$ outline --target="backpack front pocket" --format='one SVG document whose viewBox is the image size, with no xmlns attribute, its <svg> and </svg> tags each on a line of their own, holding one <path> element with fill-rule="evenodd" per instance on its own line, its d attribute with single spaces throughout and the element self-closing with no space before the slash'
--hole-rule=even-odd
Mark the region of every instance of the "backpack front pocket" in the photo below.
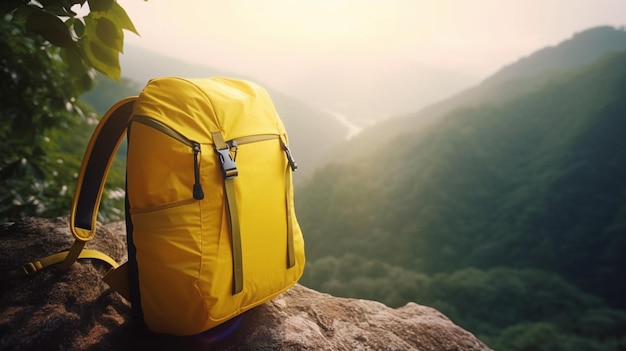
<svg viewBox="0 0 626 351">
<path fill-rule="evenodd" d="M 187 138 L 157 121 L 143 116 L 133 116 L 130 132 L 127 166 L 127 186 L 129 190 L 129 202 L 131 209 L 143 209 L 190 199 L 200 200 L 204 198 L 204 192 L 202 188 L 200 166 L 202 149 L 200 144 Z"/>
<path fill-rule="evenodd" d="M 154 331 L 176 331 L 187 335 L 194 326 L 204 325 L 208 311 L 198 287 L 198 281 L 202 266 L 203 248 L 202 226 L 200 220 L 200 202 L 195 201 L 151 211 L 135 213 L 131 212 L 133 227 L 133 240 L 135 245 L 141 303 L 144 319 L 149 328 Z"/>
</svg>

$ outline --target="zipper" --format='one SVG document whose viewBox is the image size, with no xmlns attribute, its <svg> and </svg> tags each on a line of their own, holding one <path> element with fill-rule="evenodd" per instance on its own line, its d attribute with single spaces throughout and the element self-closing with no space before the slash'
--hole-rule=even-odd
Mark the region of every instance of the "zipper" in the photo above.
<svg viewBox="0 0 626 351">
<path fill-rule="evenodd" d="M 226 143 L 232 147 L 235 147 L 236 145 L 240 145 L 250 143 L 268 140 L 277 139 L 279 138 L 279 135 L 273 134 L 262 134 L 258 135 L 253 135 L 237 138 L 229 141 Z M 233 144 L 234 141 L 234 145 Z"/>
<path fill-rule="evenodd" d="M 194 174 L 194 182 L 192 191 L 194 199 L 201 200 L 204 198 L 204 193 L 200 181 L 199 157 L 199 155 L 201 152 L 201 146 L 198 142 L 193 142 Z"/>
<path fill-rule="evenodd" d="M 234 154 L 232 158 L 233 162 L 236 160 L 237 153 L 239 145 L 275 139 L 280 139 L 282 149 L 285 153 L 287 159 L 292 171 L 297 171 L 298 166 L 289 147 L 280 135 L 274 134 L 261 134 L 257 135 L 254 135 L 237 138 L 226 142 L 226 144 L 230 150 L 234 149 Z"/>
<path fill-rule="evenodd" d="M 202 200 L 205 195 L 200 180 L 200 166 L 199 168 L 201 149 L 201 144 L 188 138 L 182 134 L 159 121 L 150 117 L 134 115 L 131 120 L 152 128 L 190 147 L 193 154 L 193 161 L 194 183 L 192 187 L 193 198 L 197 200 Z M 228 153 L 235 151 L 232 159 L 233 177 L 237 175 L 235 162 L 239 145 L 275 139 L 281 138 L 277 134 L 260 134 L 254 135 L 246 136 L 226 141 L 228 149 L 222 150 L 215 150 L 219 153 L 223 152 Z M 281 145 L 293 170 L 297 169 L 297 165 L 294 160 L 289 149 L 281 139 Z M 226 155 L 222 155 L 222 162 L 228 159 Z"/>
<path fill-rule="evenodd" d="M 226 144 L 230 150 L 234 150 L 234 154 L 232 158 L 233 161 L 236 161 L 237 152 L 238 150 L 238 146 L 241 145 L 257 142 L 269 140 L 278 139 L 280 136 L 273 134 L 261 134 L 255 135 L 246 136 L 226 141 Z"/>
<path fill-rule="evenodd" d="M 155 129 L 176 140 L 190 147 L 193 153 L 193 161 L 194 183 L 192 187 L 193 198 L 197 200 L 201 200 L 204 198 L 204 194 L 200 180 L 199 156 L 201 153 L 201 146 L 198 142 L 191 140 L 163 123 L 157 120 L 144 116 L 133 116 L 131 120 Z"/>
</svg>

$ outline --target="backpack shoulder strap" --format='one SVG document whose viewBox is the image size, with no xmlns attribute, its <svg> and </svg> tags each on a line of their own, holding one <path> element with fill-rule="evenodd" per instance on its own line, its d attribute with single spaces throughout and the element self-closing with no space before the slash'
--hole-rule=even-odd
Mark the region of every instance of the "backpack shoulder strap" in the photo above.
<svg viewBox="0 0 626 351">
<path fill-rule="evenodd" d="M 95 237 L 96 229 L 97 214 L 107 175 L 115 154 L 126 132 L 128 122 L 131 116 L 136 97 L 129 97 L 118 102 L 107 111 L 93 133 L 84 156 L 78 176 L 70 216 L 70 228 L 75 240 L 62 264 L 62 268 L 67 268 L 75 262 L 87 242 Z"/>
<path fill-rule="evenodd" d="M 83 249 L 87 241 L 91 240 L 96 232 L 96 226 L 97 214 L 107 174 L 116 151 L 125 134 L 128 122 L 131 116 L 136 97 L 130 97 L 120 101 L 111 107 L 103 117 L 93 133 L 84 156 L 78 177 L 70 215 L 70 228 L 73 235 L 76 240 L 69 250 L 53 254 L 28 263 L 16 269 L 0 272 L 0 281 L 33 274 L 49 266 L 61 263 L 63 268 L 69 268 L 78 258 L 89 258 L 96 259 L 106 262 L 114 268 L 118 268 L 117 262 L 107 255 L 99 251 Z"/>
</svg>

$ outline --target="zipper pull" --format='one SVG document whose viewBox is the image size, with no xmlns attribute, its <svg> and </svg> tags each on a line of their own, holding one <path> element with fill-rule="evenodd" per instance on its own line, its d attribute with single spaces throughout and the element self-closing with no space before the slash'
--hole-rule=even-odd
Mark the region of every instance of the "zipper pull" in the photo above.
<svg viewBox="0 0 626 351">
<path fill-rule="evenodd" d="M 200 178 L 199 161 L 198 156 L 201 152 L 201 148 L 200 144 L 196 142 L 192 142 L 193 153 L 194 159 L 194 177 L 193 194 L 193 198 L 197 200 L 202 200 L 204 197 L 204 193 L 202 187 L 200 183 Z"/>
<path fill-rule="evenodd" d="M 282 147 L 285 153 L 289 164 L 292 170 L 292 172 L 295 172 L 298 168 L 298 166 L 293 156 L 289 147 L 281 140 Z"/>
</svg>

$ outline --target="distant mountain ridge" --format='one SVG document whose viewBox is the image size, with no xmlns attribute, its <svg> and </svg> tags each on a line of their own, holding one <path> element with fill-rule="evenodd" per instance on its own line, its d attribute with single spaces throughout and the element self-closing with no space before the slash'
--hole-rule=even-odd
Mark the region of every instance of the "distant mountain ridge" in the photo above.
<svg viewBox="0 0 626 351">
<path fill-rule="evenodd" d="M 572 38 L 561 43 L 556 46 L 543 48 L 504 67 L 490 77 L 485 80 L 486 84 L 501 82 L 505 80 L 521 78 L 554 71 L 565 70 L 591 63 L 601 56 L 607 53 L 613 53 L 626 50 L 626 29 L 607 26 L 593 28 L 574 34 Z"/>
<path fill-rule="evenodd" d="M 603 26 L 585 30 L 553 47 L 540 49 L 532 54 L 506 66 L 480 84 L 460 92 L 448 98 L 428 106 L 417 112 L 408 111 L 405 115 L 393 117 L 365 130 L 343 146 L 345 159 L 357 158 L 361 155 L 372 151 L 381 144 L 404 134 L 418 132 L 454 110 L 470 106 L 479 106 L 483 104 L 503 104 L 511 99 L 534 90 L 546 84 L 560 72 L 589 64 L 600 57 L 610 53 L 626 50 L 626 29 Z M 506 82 L 515 80 L 513 85 Z"/>
</svg>

